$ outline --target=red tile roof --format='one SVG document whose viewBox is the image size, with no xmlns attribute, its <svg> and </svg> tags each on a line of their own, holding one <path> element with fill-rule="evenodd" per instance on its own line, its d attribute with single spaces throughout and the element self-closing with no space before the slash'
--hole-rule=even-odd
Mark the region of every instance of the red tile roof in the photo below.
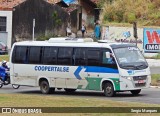
<svg viewBox="0 0 160 116">
<path fill-rule="evenodd" d="M 25 1 L 27 0 L 0 0 L 0 10 L 12 10 L 13 8 L 14 7 L 20 4 Z"/>
<path fill-rule="evenodd" d="M 25 1 L 27 0 L 0 0 L 0 10 L 11 10 L 16 6 L 24 2 Z M 58 2 L 62 0 L 44 0 L 51 4 L 57 3 Z"/>
<path fill-rule="evenodd" d="M 11 10 L 16 6 L 24 2 L 25 1 L 27 0 L 0 0 L 0 10 Z M 59 2 L 62 0 L 44 0 L 51 4 L 54 4 Z M 98 3 L 98 0 L 89 0 L 92 2 L 96 4 Z"/>
</svg>

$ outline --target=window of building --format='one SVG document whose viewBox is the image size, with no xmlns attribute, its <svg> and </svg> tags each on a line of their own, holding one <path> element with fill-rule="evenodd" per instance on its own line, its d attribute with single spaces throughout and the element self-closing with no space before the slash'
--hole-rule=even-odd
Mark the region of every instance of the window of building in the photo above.
<svg viewBox="0 0 160 116">
<path fill-rule="evenodd" d="M 2 31 L 6 32 L 7 19 L 6 17 L 0 17 L 0 31 Z"/>
</svg>

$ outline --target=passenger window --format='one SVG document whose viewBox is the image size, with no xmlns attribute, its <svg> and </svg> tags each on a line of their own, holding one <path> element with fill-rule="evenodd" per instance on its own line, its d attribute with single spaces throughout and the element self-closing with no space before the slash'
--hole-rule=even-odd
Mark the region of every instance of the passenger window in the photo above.
<svg viewBox="0 0 160 116">
<path fill-rule="evenodd" d="M 57 57 L 58 48 L 52 47 L 46 47 L 44 48 L 43 59 L 43 64 L 53 65 L 58 63 L 56 63 Z"/>
<path fill-rule="evenodd" d="M 73 62 L 74 64 L 72 65 L 80 65 L 81 66 L 86 65 L 86 48 L 76 48 L 74 49 Z"/>
<path fill-rule="evenodd" d="M 15 46 L 14 51 L 13 49 L 12 62 L 15 63 L 20 63 L 21 64 L 28 63 L 28 48 L 25 46 Z"/>
<path fill-rule="evenodd" d="M 71 65 L 72 63 L 72 52 L 73 48 L 59 48 L 58 53 L 58 59 L 57 57 L 58 63 L 57 61 L 58 65 Z"/>
<path fill-rule="evenodd" d="M 88 50 L 87 54 L 88 60 L 88 66 L 99 66 L 100 64 L 100 51 L 98 50 Z"/>
<path fill-rule="evenodd" d="M 43 47 L 33 46 L 35 47 L 30 47 L 29 52 L 29 64 L 41 64 L 41 48 Z"/>
</svg>

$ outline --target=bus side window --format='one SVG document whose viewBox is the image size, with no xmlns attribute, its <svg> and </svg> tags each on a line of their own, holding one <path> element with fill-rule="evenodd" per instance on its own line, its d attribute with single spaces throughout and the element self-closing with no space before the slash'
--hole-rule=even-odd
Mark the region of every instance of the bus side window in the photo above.
<svg viewBox="0 0 160 116">
<path fill-rule="evenodd" d="M 74 48 L 74 53 L 73 57 L 74 55 L 73 60 L 73 64 L 77 66 L 80 65 L 81 66 L 85 66 L 86 64 L 86 49 L 84 48 Z"/>
<path fill-rule="evenodd" d="M 28 46 L 26 50 L 25 49 L 25 54 L 23 58 L 23 62 L 24 64 L 28 64 Z"/>
<path fill-rule="evenodd" d="M 57 64 L 57 56 L 58 48 L 54 47 L 44 47 L 44 51 L 42 61 L 43 65 L 44 64 L 52 65 Z"/>
<path fill-rule="evenodd" d="M 41 53 L 41 48 L 43 47 L 37 46 L 31 46 L 33 47 L 29 47 L 29 64 L 41 64 L 41 56 L 42 58 Z"/>
<path fill-rule="evenodd" d="M 100 50 L 88 49 L 87 56 L 88 60 L 87 64 L 88 62 L 88 66 L 99 66 L 100 64 Z"/>
<path fill-rule="evenodd" d="M 110 52 L 110 58 L 106 58 L 106 54 L 107 53 L 103 52 L 103 62 L 101 63 L 106 64 L 115 64 L 116 63 L 114 58 L 111 54 Z"/>
<path fill-rule="evenodd" d="M 60 48 L 59 47 L 57 60 L 58 62 L 57 61 L 58 65 L 71 65 L 72 63 L 72 52 L 73 48 L 68 48 L 70 47 L 66 48 L 66 47 L 63 48 L 64 47 Z"/>
<path fill-rule="evenodd" d="M 111 51 L 110 50 L 106 50 L 102 52 L 102 66 L 112 68 L 118 69 L 117 68 L 116 62 L 113 56 L 111 55 L 110 54 L 110 58 L 106 58 L 106 52 L 110 52 L 111 54 Z"/>
<path fill-rule="evenodd" d="M 25 63 L 29 63 L 27 62 L 28 60 L 28 53 L 27 46 L 16 46 L 14 50 L 12 59 L 13 63 L 24 64 Z M 13 57 L 14 57 L 14 58 L 13 59 Z"/>
</svg>

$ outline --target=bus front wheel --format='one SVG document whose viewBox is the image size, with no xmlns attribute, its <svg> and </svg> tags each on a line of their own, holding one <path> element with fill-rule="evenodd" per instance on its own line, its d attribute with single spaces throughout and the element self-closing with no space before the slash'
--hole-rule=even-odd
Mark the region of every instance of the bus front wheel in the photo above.
<svg viewBox="0 0 160 116">
<path fill-rule="evenodd" d="M 49 84 L 46 80 L 42 80 L 44 81 L 41 81 L 40 85 L 40 89 L 43 94 L 47 94 L 52 93 L 55 91 L 55 88 L 51 88 L 50 89 Z"/>
<path fill-rule="evenodd" d="M 131 90 L 130 92 L 134 95 L 138 95 L 141 91 L 141 89 L 137 89 L 139 90 Z"/>
<path fill-rule="evenodd" d="M 106 97 L 111 97 L 115 95 L 114 87 L 113 87 L 112 83 L 108 82 L 106 84 L 105 82 L 104 89 L 104 93 Z"/>
</svg>

